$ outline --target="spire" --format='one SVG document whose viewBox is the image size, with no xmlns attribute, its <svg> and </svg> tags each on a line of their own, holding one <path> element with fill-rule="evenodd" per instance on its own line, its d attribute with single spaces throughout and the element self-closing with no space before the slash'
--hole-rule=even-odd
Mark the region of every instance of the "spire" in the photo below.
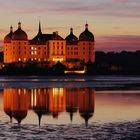
<svg viewBox="0 0 140 140">
<path fill-rule="evenodd" d="M 18 29 L 22 28 L 21 27 L 21 22 L 19 20 L 18 25 Z"/>
<path fill-rule="evenodd" d="M 40 113 L 38 116 L 39 123 L 39 127 L 40 127 L 42 115 Z"/>
<path fill-rule="evenodd" d="M 72 123 L 73 120 L 73 112 L 70 112 L 70 119 Z"/>
<path fill-rule="evenodd" d="M 11 25 L 10 30 L 10 32 L 13 32 L 13 27 Z"/>
<path fill-rule="evenodd" d="M 42 34 L 41 28 L 41 24 L 39 19 L 39 27 L 38 34 Z"/>
<path fill-rule="evenodd" d="M 88 30 L 88 24 L 86 20 L 85 29 Z"/>
<path fill-rule="evenodd" d="M 70 34 L 73 34 L 73 28 L 70 28 Z"/>
<path fill-rule="evenodd" d="M 10 123 L 12 123 L 12 116 L 10 116 Z"/>
</svg>

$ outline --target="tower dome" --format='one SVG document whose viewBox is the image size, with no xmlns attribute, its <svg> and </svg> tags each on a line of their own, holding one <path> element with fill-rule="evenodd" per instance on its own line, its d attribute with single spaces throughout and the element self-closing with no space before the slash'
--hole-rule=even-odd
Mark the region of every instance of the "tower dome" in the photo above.
<svg viewBox="0 0 140 140">
<path fill-rule="evenodd" d="M 65 38 L 66 40 L 67 45 L 77 45 L 78 41 L 78 39 L 73 33 L 73 28 L 70 28 L 70 34 Z"/>
<path fill-rule="evenodd" d="M 79 41 L 94 41 L 94 36 L 88 29 L 88 24 L 86 24 L 85 27 L 85 31 L 81 33 L 79 37 Z"/>
<path fill-rule="evenodd" d="M 19 21 L 18 25 L 18 29 L 13 33 L 13 35 L 12 39 L 15 40 L 27 40 L 28 38 L 26 32 L 24 32 L 21 28 L 21 23 Z"/>
<path fill-rule="evenodd" d="M 13 33 L 13 27 L 11 25 L 10 29 L 10 33 L 6 35 L 4 39 L 4 43 L 11 43 L 11 41 Z"/>
</svg>

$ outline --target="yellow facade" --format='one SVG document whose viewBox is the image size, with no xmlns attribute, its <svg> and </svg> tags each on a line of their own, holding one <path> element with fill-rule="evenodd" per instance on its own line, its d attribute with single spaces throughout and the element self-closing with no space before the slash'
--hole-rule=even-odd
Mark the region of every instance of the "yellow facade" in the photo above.
<svg viewBox="0 0 140 140">
<path fill-rule="evenodd" d="M 88 31 L 88 26 L 86 23 L 86 28 L 84 32 L 79 36 L 79 40 L 73 33 L 73 29 L 71 29 L 71 31 L 70 35 L 68 35 L 66 39 L 64 39 L 58 35 L 58 31 L 52 34 L 43 34 L 42 35 L 40 23 L 39 26 L 39 31 L 37 35 L 31 40 L 28 40 L 27 34 L 21 29 L 21 23 L 18 24 L 18 28 L 14 33 L 11 26 L 11 31 L 4 39 L 4 63 L 23 62 L 27 62 L 31 61 L 36 62 L 43 62 L 47 61 L 60 62 L 65 62 L 68 60 L 77 60 L 82 61 L 86 63 L 90 61 L 93 62 L 95 61 L 95 44 L 94 37 L 92 33 Z"/>
</svg>

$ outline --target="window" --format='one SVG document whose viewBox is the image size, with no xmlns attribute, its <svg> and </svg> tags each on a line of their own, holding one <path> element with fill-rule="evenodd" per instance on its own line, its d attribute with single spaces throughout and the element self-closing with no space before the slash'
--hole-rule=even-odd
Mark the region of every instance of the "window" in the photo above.
<svg viewBox="0 0 140 140">
<path fill-rule="evenodd" d="M 61 55 L 63 55 L 63 51 L 61 51 Z"/>
<path fill-rule="evenodd" d="M 26 52 L 23 53 L 26 54 Z"/>
<path fill-rule="evenodd" d="M 82 44 L 85 45 L 85 43 Z"/>
<path fill-rule="evenodd" d="M 59 49 L 59 46 L 57 46 L 57 49 Z"/>
<path fill-rule="evenodd" d="M 26 42 L 23 43 L 26 45 Z"/>
<path fill-rule="evenodd" d="M 85 50 L 85 47 L 83 47 L 83 50 Z"/>
<path fill-rule="evenodd" d="M 12 48 L 15 49 L 15 47 Z"/>
<path fill-rule="evenodd" d="M 63 46 L 61 46 L 61 49 L 63 49 Z"/>
<path fill-rule="evenodd" d="M 18 53 L 19 54 L 21 54 L 20 50 Z"/>
<path fill-rule="evenodd" d="M 18 44 L 21 44 L 19 41 Z"/>
<path fill-rule="evenodd" d="M 46 47 L 43 48 L 46 50 Z"/>
<path fill-rule="evenodd" d="M 40 50 L 40 47 L 37 48 Z"/>
<path fill-rule="evenodd" d="M 85 52 L 83 52 L 83 55 L 85 55 Z"/>
<path fill-rule="evenodd" d="M 20 45 L 18 48 L 21 49 Z"/>
<path fill-rule="evenodd" d="M 37 53 L 40 54 L 40 51 Z"/>
<path fill-rule="evenodd" d="M 23 48 L 26 50 L 26 47 Z"/>
<path fill-rule="evenodd" d="M 46 55 L 46 52 L 43 53 Z"/>
</svg>

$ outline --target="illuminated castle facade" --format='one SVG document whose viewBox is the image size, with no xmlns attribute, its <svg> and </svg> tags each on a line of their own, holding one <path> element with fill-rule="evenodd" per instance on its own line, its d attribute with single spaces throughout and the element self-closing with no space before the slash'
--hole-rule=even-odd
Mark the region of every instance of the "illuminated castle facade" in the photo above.
<svg viewBox="0 0 140 140">
<path fill-rule="evenodd" d="M 31 40 L 28 39 L 28 36 L 26 32 L 22 30 L 21 25 L 20 21 L 18 24 L 18 28 L 14 33 L 13 31 L 13 27 L 10 27 L 10 33 L 4 37 L 4 63 L 23 62 L 32 62 L 30 61 L 37 62 L 43 62 L 47 61 L 52 62 L 65 62 L 79 60 L 86 63 L 90 61 L 90 62 L 94 62 L 95 60 L 95 44 L 94 35 L 90 32 L 88 28 L 88 24 L 85 25 L 85 31 L 82 32 L 78 38 L 73 34 L 73 30 L 71 27 L 70 32 L 70 34 L 64 39 L 57 33 L 59 32 L 55 32 L 51 34 L 43 34 L 41 30 L 41 25 L 39 21 L 39 27 L 38 34 Z"/>
</svg>

